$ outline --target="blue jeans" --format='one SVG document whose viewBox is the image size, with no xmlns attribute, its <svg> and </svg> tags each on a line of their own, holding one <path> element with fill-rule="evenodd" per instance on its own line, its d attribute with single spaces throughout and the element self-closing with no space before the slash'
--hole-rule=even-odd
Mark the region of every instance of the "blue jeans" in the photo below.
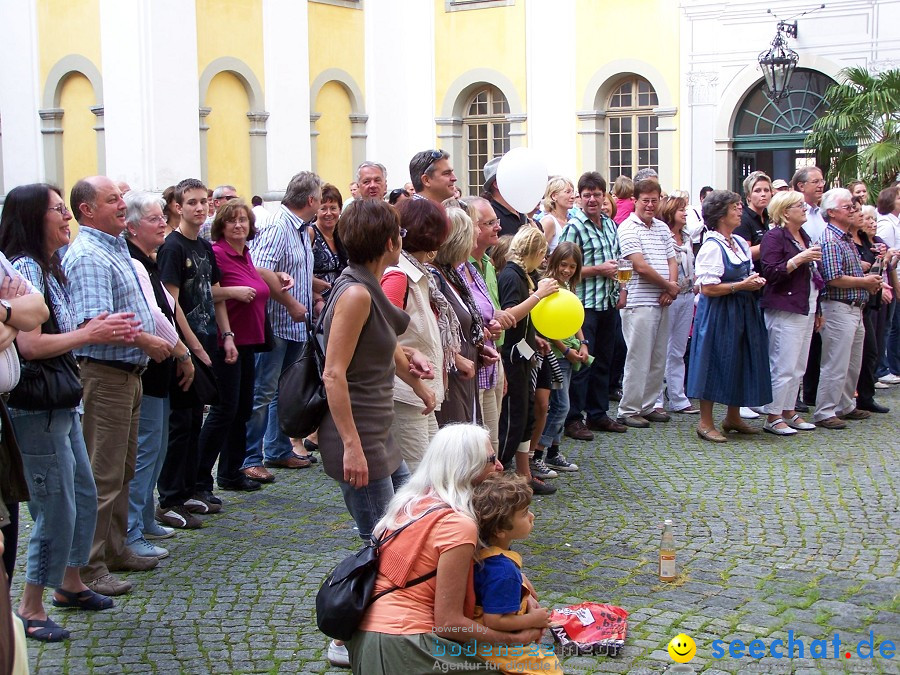
<svg viewBox="0 0 900 675">
<path fill-rule="evenodd" d="M 881 356 L 879 366 L 876 375 L 882 377 L 889 374 L 900 375 L 900 308 L 896 299 L 888 308 L 888 312 L 887 329 L 884 341 L 885 345 L 884 353 Z"/>
<path fill-rule="evenodd" d="M 35 585 L 57 587 L 61 585 L 66 567 L 82 567 L 88 564 L 97 516 L 97 493 L 78 413 L 73 409 L 64 409 L 13 417 L 13 424 L 22 458 L 31 499 L 28 503 L 29 511 L 34 522 L 28 546 L 26 574 L 26 581 Z"/>
<path fill-rule="evenodd" d="M 548 448 L 561 442 L 566 419 L 569 411 L 569 390 L 572 374 L 572 365 L 567 358 L 563 357 L 558 359 L 563 378 L 562 388 L 551 390 L 548 413 L 544 429 L 539 442 L 542 447 Z M 582 368 L 587 368 L 586 364 L 582 364 Z"/>
<path fill-rule="evenodd" d="M 356 524 L 361 538 L 366 542 L 370 540 L 375 525 L 385 513 L 387 507 L 395 492 L 409 479 L 410 473 L 405 462 L 401 462 L 400 466 L 388 477 L 370 482 L 365 488 L 352 488 L 349 483 L 343 481 L 339 482 L 345 503 Z"/>
<path fill-rule="evenodd" d="M 170 402 L 168 396 L 161 398 L 144 395 L 141 402 L 138 432 L 138 445 L 136 459 L 135 474 L 129 485 L 129 509 L 126 542 L 131 544 L 142 536 L 145 529 L 154 524 L 155 506 L 154 492 L 167 452 L 169 432 Z"/>
<path fill-rule="evenodd" d="M 272 351 L 256 354 L 256 360 L 253 411 L 247 426 L 247 446 L 246 457 L 241 468 L 248 468 L 262 465 L 264 459 L 269 461 L 291 457 L 293 451 L 289 438 L 279 430 L 277 412 L 277 399 L 278 380 L 283 370 L 294 362 L 298 358 L 302 343 L 284 339 L 274 336 L 275 345 Z"/>
</svg>

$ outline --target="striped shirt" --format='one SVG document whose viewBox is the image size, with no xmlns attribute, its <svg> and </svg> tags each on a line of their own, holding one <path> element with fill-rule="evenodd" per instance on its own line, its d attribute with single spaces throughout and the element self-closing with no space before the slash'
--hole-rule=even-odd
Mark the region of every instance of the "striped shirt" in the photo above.
<svg viewBox="0 0 900 675">
<path fill-rule="evenodd" d="M 110 313 L 133 312 L 145 332 L 155 334 L 155 323 L 149 307 L 142 291 L 123 236 L 116 237 L 91 227 L 82 225 L 75 240 L 69 247 L 63 260 L 63 268 L 68 281 L 68 288 L 74 308 L 75 325 L 79 325 L 105 311 Z M 114 360 L 145 366 L 149 359 L 142 350 L 134 346 L 89 344 L 74 350 L 75 355 L 104 360 Z"/>
<path fill-rule="evenodd" d="M 583 266 L 594 266 L 619 258 L 619 246 L 614 222 L 604 215 L 599 227 L 589 219 L 583 210 L 577 208 L 560 236 L 560 242 L 574 242 L 582 249 Z M 575 290 L 585 309 L 596 310 L 606 310 L 614 307 L 618 299 L 618 288 L 616 280 L 600 275 L 584 278 Z"/>
<path fill-rule="evenodd" d="M 869 292 L 860 288 L 839 288 L 827 283 L 841 276 L 864 277 L 859 254 L 850 234 L 843 231 L 831 223 L 827 223 L 826 227 L 819 241 L 822 247 L 822 273 L 826 283 L 823 299 L 864 303 L 868 300 Z"/>
<path fill-rule="evenodd" d="M 473 298 L 481 313 L 485 327 L 493 320 L 495 306 L 485 280 L 472 262 L 467 261 L 456 269 L 464 280 L 467 270 L 473 281 L 469 285 Z M 497 384 L 498 366 L 494 364 L 479 366 L 477 373 L 477 384 L 479 390 L 487 390 L 492 388 Z M 486 338 L 485 345 L 492 348 L 496 346 L 494 342 Z M 487 264 L 493 271 L 493 266 L 488 263 Z"/>
<path fill-rule="evenodd" d="M 252 254 L 255 265 L 276 272 L 285 272 L 293 277 L 294 285 L 288 292 L 310 312 L 312 308 L 312 284 L 314 259 L 309 238 L 304 230 L 307 224 L 282 204 L 263 229 L 259 232 L 252 242 Z M 305 322 L 293 322 L 285 306 L 270 298 L 267 307 L 267 313 L 270 319 L 274 335 L 280 338 L 297 342 L 305 341 L 307 337 Z"/>
<path fill-rule="evenodd" d="M 642 254 L 646 263 L 664 279 L 669 280 L 668 260 L 675 257 L 674 241 L 669 228 L 663 221 L 653 218 L 649 227 L 642 222 L 634 212 L 619 226 L 618 235 L 621 256 L 626 257 L 635 254 Z M 662 288 L 644 278 L 635 270 L 630 281 L 627 285 L 627 307 L 650 306 L 658 306 Z"/>
</svg>

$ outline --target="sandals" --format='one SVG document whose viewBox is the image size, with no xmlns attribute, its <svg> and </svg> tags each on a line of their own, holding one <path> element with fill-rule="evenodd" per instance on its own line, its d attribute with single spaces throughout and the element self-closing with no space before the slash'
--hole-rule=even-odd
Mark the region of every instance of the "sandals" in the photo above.
<svg viewBox="0 0 900 675">
<path fill-rule="evenodd" d="M 70 638 L 70 632 L 57 624 L 49 617 L 45 620 L 27 619 L 16 613 L 16 616 L 24 623 L 26 637 L 35 640 L 45 642 L 61 642 Z"/>
<path fill-rule="evenodd" d="M 696 430 L 698 437 L 704 440 L 717 443 L 723 443 L 727 442 L 727 438 L 715 428 L 705 429 L 698 426 Z"/>
<path fill-rule="evenodd" d="M 66 608 L 94 611 L 100 611 L 114 607 L 113 599 L 98 593 L 90 589 L 86 589 L 80 592 L 73 592 L 67 591 L 61 588 L 56 588 L 52 600 L 53 607 Z M 63 601 L 56 598 L 57 595 L 62 597 Z"/>
</svg>

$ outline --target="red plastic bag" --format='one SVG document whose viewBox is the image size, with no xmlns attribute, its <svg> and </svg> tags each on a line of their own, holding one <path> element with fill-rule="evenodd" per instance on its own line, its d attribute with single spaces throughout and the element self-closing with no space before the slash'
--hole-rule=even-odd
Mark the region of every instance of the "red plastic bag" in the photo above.
<svg viewBox="0 0 900 675">
<path fill-rule="evenodd" d="M 624 645 L 627 632 L 627 611 L 620 607 L 592 602 L 587 602 L 556 610 L 551 613 L 551 632 L 560 646 L 559 654 L 594 654 L 616 656 Z"/>
</svg>

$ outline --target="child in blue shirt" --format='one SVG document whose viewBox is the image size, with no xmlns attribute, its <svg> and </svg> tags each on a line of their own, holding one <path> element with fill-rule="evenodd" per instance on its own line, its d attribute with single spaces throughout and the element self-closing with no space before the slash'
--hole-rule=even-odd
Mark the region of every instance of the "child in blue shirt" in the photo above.
<svg viewBox="0 0 900 675">
<path fill-rule="evenodd" d="M 521 556 L 509 548 L 512 541 L 526 539 L 533 529 L 534 517 L 529 508 L 533 492 L 523 476 L 498 473 L 490 476 L 476 488 L 472 504 L 478 519 L 480 540 L 488 545 L 476 553 L 474 580 L 476 600 L 475 620 L 492 629 L 511 632 L 532 628 L 547 628 L 550 624 L 550 611 L 538 606 L 528 608 L 532 590 L 521 572 Z M 513 646 L 481 644 L 477 654 L 489 662 L 497 664 L 503 672 L 520 673 L 563 674 L 562 670 L 554 652 L 533 644 Z"/>
</svg>

